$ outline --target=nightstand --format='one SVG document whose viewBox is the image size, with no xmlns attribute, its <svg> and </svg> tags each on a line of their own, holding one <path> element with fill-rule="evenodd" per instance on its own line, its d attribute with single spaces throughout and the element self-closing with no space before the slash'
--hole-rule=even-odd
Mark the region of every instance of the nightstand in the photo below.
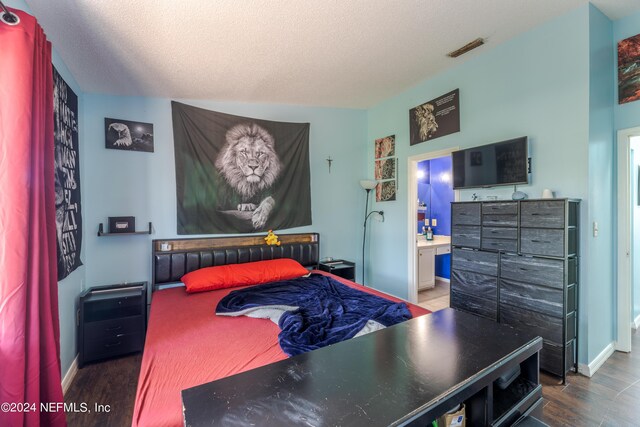
<svg viewBox="0 0 640 427">
<path fill-rule="evenodd" d="M 87 363 L 141 351 L 144 345 L 146 329 L 146 282 L 133 283 L 96 287 L 84 291 L 79 297 L 78 324 L 78 367 L 82 367 Z"/>
<path fill-rule="evenodd" d="M 355 263 L 350 261 L 344 260 L 332 260 L 332 261 L 319 262 L 319 269 L 333 274 L 340 277 L 350 280 L 355 280 Z"/>
</svg>

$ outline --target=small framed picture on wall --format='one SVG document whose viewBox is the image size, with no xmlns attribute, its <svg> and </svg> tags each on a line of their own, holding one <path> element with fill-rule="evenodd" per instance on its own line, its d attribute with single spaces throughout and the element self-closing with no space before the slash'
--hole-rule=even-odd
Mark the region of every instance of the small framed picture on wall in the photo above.
<svg viewBox="0 0 640 427">
<path fill-rule="evenodd" d="M 105 118 L 105 147 L 108 149 L 113 149 L 133 151 L 154 152 L 154 143 L 153 124 L 140 122 L 135 122 L 119 119 Z"/>
</svg>

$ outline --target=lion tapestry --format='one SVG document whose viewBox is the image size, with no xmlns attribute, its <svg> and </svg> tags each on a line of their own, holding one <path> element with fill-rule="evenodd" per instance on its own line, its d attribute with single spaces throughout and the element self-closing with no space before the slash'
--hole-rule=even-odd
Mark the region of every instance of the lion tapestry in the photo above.
<svg viewBox="0 0 640 427">
<path fill-rule="evenodd" d="M 309 165 L 309 124 L 276 122 L 230 115 L 199 108 L 172 101 L 172 111 L 176 169 L 177 211 L 177 234 L 249 233 L 272 229 L 279 230 L 311 224 L 310 170 Z"/>
</svg>

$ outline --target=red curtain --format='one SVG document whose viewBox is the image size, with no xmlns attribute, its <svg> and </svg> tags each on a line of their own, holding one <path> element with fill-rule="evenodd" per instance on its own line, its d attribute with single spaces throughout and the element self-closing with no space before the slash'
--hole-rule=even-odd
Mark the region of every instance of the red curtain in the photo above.
<svg viewBox="0 0 640 427">
<path fill-rule="evenodd" d="M 63 401 L 61 385 L 60 364 L 54 189 L 53 91 L 51 53 L 51 45 L 33 16 L 14 10 L 21 22 L 13 27 L 0 21 L 0 404 L 4 405 L 0 411 L 0 426 L 66 426 L 64 408 L 55 404 Z M 46 409 L 41 407 L 41 403 L 49 404 Z"/>
</svg>

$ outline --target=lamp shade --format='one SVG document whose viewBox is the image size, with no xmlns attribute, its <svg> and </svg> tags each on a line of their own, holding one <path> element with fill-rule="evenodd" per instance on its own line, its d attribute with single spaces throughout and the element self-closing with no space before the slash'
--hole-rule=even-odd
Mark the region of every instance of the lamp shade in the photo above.
<svg viewBox="0 0 640 427">
<path fill-rule="evenodd" d="M 376 181 L 372 180 L 360 180 L 360 184 L 363 189 L 367 190 L 371 190 L 375 188 L 378 184 Z"/>
</svg>

